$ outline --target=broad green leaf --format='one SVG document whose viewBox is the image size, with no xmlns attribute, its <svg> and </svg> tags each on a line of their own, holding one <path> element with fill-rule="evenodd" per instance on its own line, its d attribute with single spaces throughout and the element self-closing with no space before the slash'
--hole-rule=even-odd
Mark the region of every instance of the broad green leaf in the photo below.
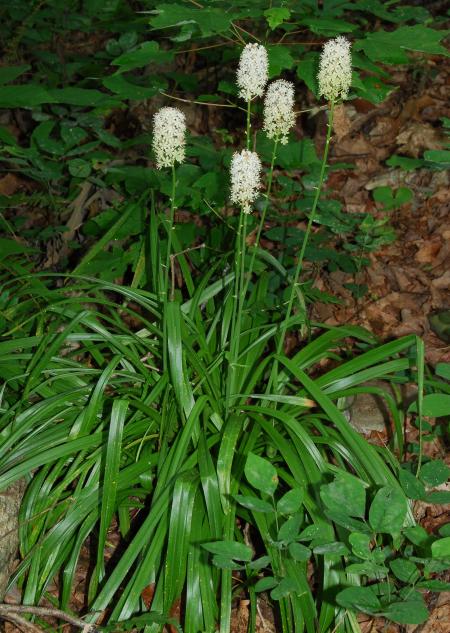
<svg viewBox="0 0 450 633">
<path fill-rule="evenodd" d="M 90 174 L 92 169 L 90 163 L 83 159 L 74 159 L 70 161 L 69 160 L 68 165 L 69 173 L 73 176 L 79 178 L 87 178 Z"/>
<path fill-rule="evenodd" d="M 273 45 L 268 47 L 269 67 L 269 76 L 274 77 L 278 76 L 282 71 L 287 69 L 291 69 L 294 63 L 294 60 L 288 48 L 284 46 L 280 45 Z"/>
<path fill-rule="evenodd" d="M 436 394 L 426 394 L 423 398 L 423 415 L 431 417 L 440 417 L 450 415 L 450 394 Z M 409 412 L 417 412 L 417 402 L 414 402 L 408 409 Z"/>
<path fill-rule="evenodd" d="M 349 551 L 345 544 L 341 542 L 336 541 L 319 545 L 318 545 L 313 548 L 313 553 L 319 555 L 334 555 L 341 556 L 348 555 Z"/>
<path fill-rule="evenodd" d="M 432 460 L 423 465 L 420 471 L 420 479 L 428 486 L 435 487 L 446 482 L 450 475 L 450 468 L 441 460 Z"/>
<path fill-rule="evenodd" d="M 251 548 L 244 544 L 236 541 L 215 541 L 217 542 L 203 543 L 201 546 L 209 552 L 224 558 L 232 559 L 247 562 L 251 561 L 253 554 Z"/>
<path fill-rule="evenodd" d="M 278 476 L 275 467 L 267 460 L 251 452 L 248 455 L 245 467 L 245 475 L 250 484 L 255 488 L 266 494 L 271 495 L 275 492 L 278 484 Z"/>
<path fill-rule="evenodd" d="M 24 85 L 10 86 L 0 86 L 0 108 L 31 108 L 46 103 L 57 103 L 58 99 L 53 96 L 47 89 L 37 84 L 22 84 Z"/>
<path fill-rule="evenodd" d="M 371 587 L 349 587 L 337 593 L 336 600 L 339 605 L 347 609 L 354 611 L 361 611 L 369 613 L 375 613 L 380 609 L 381 605 L 379 600 L 374 591 Z"/>
<path fill-rule="evenodd" d="M 254 584 L 254 589 L 257 593 L 270 590 L 278 584 L 278 581 L 273 577 L 266 577 L 259 579 L 255 585 Z"/>
<path fill-rule="evenodd" d="M 383 615 L 387 618 L 395 622 L 402 624 L 420 624 L 426 621 L 429 617 L 429 613 L 423 601 L 415 600 L 407 600 L 403 602 L 394 602 L 389 604 L 387 608 L 383 610 Z"/>
<path fill-rule="evenodd" d="M 227 31 L 233 16 L 232 12 L 218 9 L 206 6 L 199 8 L 193 5 L 177 4 L 158 4 L 153 12 L 157 16 L 150 18 L 150 24 L 156 29 L 165 29 L 176 26 L 182 26 L 191 23 L 198 26 L 203 36 L 208 36 Z"/>
<path fill-rule="evenodd" d="M 271 504 L 263 500 L 256 497 L 251 496 L 239 495 L 234 495 L 234 499 L 241 505 L 253 511 L 267 513 L 273 513 L 274 509 Z"/>
<path fill-rule="evenodd" d="M 279 600 L 297 591 L 297 584 L 291 577 L 287 577 L 282 579 L 279 583 L 270 593 L 270 597 L 274 600 Z"/>
<path fill-rule="evenodd" d="M 433 558 L 440 559 L 450 559 L 450 537 L 444 537 L 446 538 L 439 539 L 433 542 L 431 546 L 432 554 Z"/>
<path fill-rule="evenodd" d="M 173 52 L 171 51 L 161 50 L 158 42 L 154 41 L 147 41 L 140 44 L 133 50 L 127 52 L 112 60 L 111 65 L 120 66 L 120 73 L 152 64 L 164 64 L 171 61 L 173 58 Z"/>
<path fill-rule="evenodd" d="M 419 572 L 416 565 L 412 562 L 406 559 L 402 558 L 397 558 L 390 562 L 390 567 L 395 576 L 400 580 L 411 585 L 416 583 L 420 576 Z"/>
<path fill-rule="evenodd" d="M 370 547 L 371 537 L 367 534 L 362 533 L 358 532 L 352 532 L 349 536 L 349 542 L 352 547 L 352 552 L 360 558 L 366 559 L 370 559 L 372 556 L 371 548 Z"/>
<path fill-rule="evenodd" d="M 288 548 L 290 554 L 294 560 L 301 562 L 305 562 L 305 561 L 309 560 L 312 554 L 311 550 L 307 547 L 299 543 L 291 543 Z"/>
<path fill-rule="evenodd" d="M 357 563 L 351 564 L 346 566 L 346 572 L 350 574 L 364 575 L 374 579 L 377 578 L 381 578 L 386 576 L 388 572 L 387 568 L 367 559 L 364 563 Z"/>
<path fill-rule="evenodd" d="M 299 532 L 300 527 L 302 520 L 302 514 L 297 514 L 288 518 L 281 526 L 278 532 L 277 540 L 289 543 L 297 539 Z"/>
<path fill-rule="evenodd" d="M 321 486 L 320 492 L 320 496 L 323 502 L 329 510 L 336 512 L 344 512 L 350 516 L 355 517 L 364 517 L 365 513 L 365 506 L 366 498 L 364 485 L 354 477 L 340 472 L 332 483 Z"/>
<path fill-rule="evenodd" d="M 407 501 L 402 491 L 386 485 L 377 492 L 369 510 L 369 521 L 372 528 L 375 532 L 394 534 L 399 532 L 402 528 L 407 515 L 408 509 Z"/>
<path fill-rule="evenodd" d="M 0 85 L 14 81 L 18 77 L 31 68 L 30 65 L 26 64 L 25 65 L 15 66 L 6 66 L 0 67 Z"/>
<path fill-rule="evenodd" d="M 264 16 L 266 17 L 269 27 L 273 30 L 277 28 L 281 24 L 285 21 L 289 20 L 291 14 L 290 10 L 285 7 L 273 7 L 264 11 Z"/>
<path fill-rule="evenodd" d="M 369 33 L 365 39 L 356 41 L 354 45 L 355 50 L 363 50 L 371 60 L 394 64 L 399 63 L 407 63 L 409 58 L 405 51 L 417 51 L 429 54 L 448 55 L 447 50 L 439 43 L 446 35 L 445 31 L 432 29 L 423 25 L 415 25 L 413 26 L 404 26 L 389 32 L 382 30 Z"/>
<path fill-rule="evenodd" d="M 423 499 L 426 494 L 425 488 L 422 482 L 418 479 L 410 472 L 406 469 L 400 468 L 399 471 L 399 479 L 403 489 L 407 497 L 411 499 Z"/>
<path fill-rule="evenodd" d="M 299 488 L 294 488 L 283 495 L 277 504 L 277 512 L 284 514 L 292 514 L 298 511 L 303 503 L 304 495 L 304 491 Z"/>
</svg>

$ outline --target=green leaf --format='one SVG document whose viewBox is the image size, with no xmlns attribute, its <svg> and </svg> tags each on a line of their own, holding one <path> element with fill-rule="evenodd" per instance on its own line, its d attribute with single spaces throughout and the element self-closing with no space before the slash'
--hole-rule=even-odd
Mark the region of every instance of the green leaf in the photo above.
<svg viewBox="0 0 450 633">
<path fill-rule="evenodd" d="M 348 555 L 349 551 L 345 544 L 341 542 L 336 541 L 315 546 L 313 549 L 313 553 L 319 555 L 335 555 L 339 556 Z"/>
<path fill-rule="evenodd" d="M 405 26 L 389 32 L 382 30 L 369 33 L 364 40 L 357 40 L 354 45 L 354 50 L 363 50 L 371 60 L 394 64 L 399 63 L 407 63 L 409 58 L 404 51 L 417 51 L 432 54 L 450 55 L 447 51 L 439 42 L 446 36 L 446 31 L 442 30 L 435 30 L 422 25 L 416 25 L 414 26 Z"/>
<path fill-rule="evenodd" d="M 429 543 L 432 538 L 425 529 L 421 526 L 417 525 L 412 527 L 406 528 L 403 532 L 408 539 L 415 545 L 419 547 L 424 547 Z"/>
<path fill-rule="evenodd" d="M 440 491 L 438 490 L 427 494 L 424 500 L 428 503 L 435 504 L 441 504 L 445 505 L 450 503 L 450 490 L 444 490 Z"/>
<path fill-rule="evenodd" d="M 450 394 L 426 394 L 423 399 L 423 415 L 431 417 L 440 417 L 450 415 Z M 417 402 L 413 402 L 407 411 L 417 413 Z"/>
<path fill-rule="evenodd" d="M 325 539 L 329 537 L 329 529 L 327 525 L 321 524 L 311 524 L 301 532 L 297 540 L 310 541 L 316 539 Z"/>
<path fill-rule="evenodd" d="M 437 375 L 449 381 L 450 381 L 450 363 L 438 363 L 435 368 L 436 375 Z"/>
<path fill-rule="evenodd" d="M 284 46 L 280 45 L 274 45 L 268 47 L 269 67 L 269 75 L 271 78 L 279 75 L 281 71 L 287 69 L 291 69 L 294 64 L 294 60 L 288 48 Z"/>
<path fill-rule="evenodd" d="M 419 475 L 424 484 L 431 487 L 435 487 L 448 481 L 450 473 L 450 468 L 441 460 L 432 460 L 423 465 Z"/>
<path fill-rule="evenodd" d="M 397 155 L 393 155 L 386 161 L 386 165 L 393 167 L 399 167 L 406 171 L 412 171 L 423 166 L 425 162 L 421 159 L 416 159 L 408 157 Z"/>
<path fill-rule="evenodd" d="M 349 542 L 352 547 L 352 552 L 360 558 L 367 559 L 371 558 L 372 554 L 370 547 L 371 537 L 367 534 L 359 532 L 354 532 L 349 535 Z"/>
<path fill-rule="evenodd" d="M 241 505 L 253 511 L 265 513 L 273 513 L 274 509 L 271 504 L 267 502 L 256 497 L 250 496 L 238 495 L 234 495 L 234 499 Z"/>
<path fill-rule="evenodd" d="M 304 562 L 308 560 L 311 556 L 311 550 L 307 547 L 299 543 L 291 543 L 288 548 L 288 550 L 293 559 L 300 562 Z"/>
<path fill-rule="evenodd" d="M 422 482 L 416 478 L 413 474 L 404 468 L 399 468 L 399 479 L 403 489 L 407 497 L 411 499 L 423 499 L 426 494 L 425 488 Z"/>
<path fill-rule="evenodd" d="M 347 609 L 354 611 L 361 611 L 369 613 L 377 612 L 382 607 L 374 591 L 371 587 L 349 587 L 337 593 L 336 600 L 339 605 Z"/>
<path fill-rule="evenodd" d="M 303 518 L 301 514 L 296 514 L 286 520 L 280 528 L 277 536 L 277 540 L 282 542 L 289 543 L 297 539 L 299 532 L 300 526 Z"/>
<path fill-rule="evenodd" d="M 314 33 L 328 37 L 333 37 L 340 34 L 353 31 L 357 28 L 356 24 L 351 23 L 337 18 L 328 18 L 321 16 L 319 17 L 308 17 L 303 19 L 298 23 L 306 26 Z"/>
<path fill-rule="evenodd" d="M 254 585 L 254 589 L 257 593 L 270 590 L 278 584 L 278 581 L 273 577 L 266 577 L 258 580 L 256 584 Z"/>
<path fill-rule="evenodd" d="M 27 85 L 9 86 L 0 86 L 0 108 L 31 108 L 46 103 L 56 103 L 57 99 L 50 94 L 45 88 L 37 84 L 25 84 Z"/>
<path fill-rule="evenodd" d="M 277 512 L 283 514 L 292 514 L 298 511 L 303 503 L 304 495 L 304 491 L 299 488 L 294 488 L 283 495 L 277 504 Z"/>
<path fill-rule="evenodd" d="M 450 582 L 446 582 L 441 580 L 435 579 L 428 580 L 423 580 L 418 582 L 415 586 L 418 588 L 423 588 L 432 591 L 450 591 Z"/>
<path fill-rule="evenodd" d="M 73 177 L 82 178 L 86 178 L 90 175 L 91 171 L 91 166 L 86 160 L 80 159 L 73 159 L 68 162 L 68 166 L 69 172 Z"/>
<path fill-rule="evenodd" d="M 424 622 L 428 619 L 429 615 L 428 611 L 423 601 L 415 600 L 410 600 L 408 601 L 391 603 L 383 612 L 384 616 L 389 619 L 400 624 L 420 624 Z"/>
<path fill-rule="evenodd" d="M 450 537 L 445 537 L 437 540 L 432 543 L 431 548 L 433 558 L 440 559 L 445 559 L 450 558 Z"/>
<path fill-rule="evenodd" d="M 273 30 L 285 21 L 289 20 L 291 14 L 289 9 L 282 7 L 273 7 L 264 11 L 264 16 L 266 17 L 269 27 Z"/>
<path fill-rule="evenodd" d="M 215 541 L 217 542 L 203 543 L 202 546 L 207 551 L 225 559 L 232 559 L 247 562 L 251 561 L 253 554 L 252 549 L 246 545 L 235 541 Z"/>
<path fill-rule="evenodd" d="M 279 600 L 297 591 L 297 584 L 292 578 L 287 577 L 282 579 L 278 585 L 270 592 L 270 597 L 274 600 Z"/>
<path fill-rule="evenodd" d="M 370 578 L 379 578 L 387 576 L 388 570 L 386 567 L 379 565 L 371 561 L 367 560 L 362 563 L 356 563 L 346 566 L 346 572 L 348 573 L 367 576 Z"/>
<path fill-rule="evenodd" d="M 141 86 L 129 81 L 121 74 L 118 73 L 105 78 L 103 81 L 104 86 L 124 99 L 137 100 L 143 100 L 155 96 L 163 86 L 154 80 L 149 82 L 150 85 Z"/>
<path fill-rule="evenodd" d="M 419 579 L 420 575 L 416 565 L 412 562 L 406 559 L 402 558 L 398 558 L 390 562 L 390 567 L 395 576 L 400 580 L 404 582 L 409 584 L 413 584 Z"/>
<path fill-rule="evenodd" d="M 445 169 L 450 168 L 450 150 L 428 150 L 424 152 L 424 159 L 430 162 L 439 164 L 441 169 Z"/>
<path fill-rule="evenodd" d="M 365 489 L 363 484 L 353 476 L 340 472 L 332 483 L 320 486 L 320 496 L 323 502 L 329 510 L 336 512 L 344 512 L 350 516 L 357 517 L 364 517 L 365 513 Z"/>
<path fill-rule="evenodd" d="M 271 560 L 270 556 L 261 556 L 261 557 L 250 562 L 247 566 L 249 569 L 256 570 L 260 570 L 264 568 L 269 566 L 271 562 Z"/>
<path fill-rule="evenodd" d="M 191 23 L 198 26 L 203 36 L 208 36 L 227 31 L 233 18 L 232 12 L 208 7 L 207 5 L 200 8 L 178 4 L 159 4 L 152 13 L 157 13 L 156 17 L 150 18 L 150 24 L 156 29 L 165 29 L 169 27 L 182 26 Z"/>
<path fill-rule="evenodd" d="M 245 475 L 250 484 L 255 488 L 266 494 L 272 495 L 276 490 L 278 483 L 278 476 L 275 467 L 267 460 L 255 454 L 250 452 L 247 458 L 245 468 Z"/>
<path fill-rule="evenodd" d="M 174 54 L 172 51 L 161 50 L 158 42 L 154 41 L 147 41 L 142 43 L 132 51 L 129 51 L 112 60 L 111 64 L 113 65 L 120 66 L 119 73 L 126 72 L 133 69 L 138 68 L 152 64 L 164 64 L 172 61 Z"/>
<path fill-rule="evenodd" d="M 408 510 L 407 500 L 402 491 L 392 487 L 387 486 L 380 489 L 375 496 L 369 511 L 369 522 L 372 528 L 376 532 L 394 534 L 399 532 L 403 526 Z"/>
<path fill-rule="evenodd" d="M 26 65 L 14 66 L 6 66 L 0 67 L 0 85 L 14 81 L 14 80 L 32 67 L 27 64 Z"/>
<path fill-rule="evenodd" d="M 318 90 L 318 85 L 317 76 L 319 65 L 320 54 L 315 52 L 307 52 L 302 58 L 297 68 L 297 74 L 298 78 L 304 81 L 306 85 L 313 94 L 317 96 Z"/>
</svg>

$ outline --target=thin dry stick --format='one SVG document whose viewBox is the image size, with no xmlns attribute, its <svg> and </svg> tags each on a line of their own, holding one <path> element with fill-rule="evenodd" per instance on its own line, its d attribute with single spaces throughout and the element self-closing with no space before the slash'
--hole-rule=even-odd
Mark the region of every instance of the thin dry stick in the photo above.
<svg viewBox="0 0 450 633">
<path fill-rule="evenodd" d="M 206 102 L 194 100 L 186 99 L 179 97 L 160 91 L 162 95 L 175 100 L 186 103 L 190 103 L 212 107 L 223 107 L 234 108 L 239 107 L 235 104 L 219 104 L 210 102 Z"/>
<path fill-rule="evenodd" d="M 0 617 L 6 619 L 10 616 L 21 617 L 17 614 L 27 613 L 32 615 L 53 617 L 69 623 L 82 629 L 82 633 L 94 633 L 97 631 L 97 627 L 93 624 L 89 624 L 79 618 L 66 613 L 58 609 L 38 606 L 8 604 L 4 603 L 0 605 Z M 35 626 L 22 618 L 27 626 Z M 41 633 L 41 629 L 36 629 L 40 633 Z"/>
<path fill-rule="evenodd" d="M 25 631 L 29 631 L 32 633 L 43 633 L 43 630 L 39 627 L 38 627 L 27 620 L 16 614 L 8 613 L 10 614 L 2 614 L 0 611 L 0 621 L 3 619 L 16 625 L 19 630 Z"/>
</svg>

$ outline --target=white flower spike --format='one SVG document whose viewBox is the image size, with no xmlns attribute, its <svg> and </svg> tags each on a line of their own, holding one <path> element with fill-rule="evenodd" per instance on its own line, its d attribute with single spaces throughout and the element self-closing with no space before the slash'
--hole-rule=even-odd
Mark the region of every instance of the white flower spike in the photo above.
<svg viewBox="0 0 450 633">
<path fill-rule="evenodd" d="M 242 207 L 243 212 L 249 214 L 251 211 L 251 203 L 256 200 L 261 184 L 260 174 L 261 172 L 261 163 L 258 155 L 251 151 L 245 149 L 240 152 L 236 152 L 233 154 L 230 171 L 231 175 L 231 201 L 236 204 Z"/>
<path fill-rule="evenodd" d="M 292 82 L 281 79 L 273 82 L 268 87 L 265 98 L 264 109 L 264 121 L 263 128 L 269 138 L 278 138 L 282 144 L 286 144 L 288 140 L 288 133 L 295 124 L 294 103 L 294 86 Z"/>
<path fill-rule="evenodd" d="M 158 169 L 166 167 L 171 167 L 178 163 L 183 163 L 185 156 L 185 141 L 186 127 L 185 116 L 183 112 L 177 108 L 167 107 L 163 107 L 154 115 L 153 142 L 153 148 L 156 158 L 156 165 Z"/>
<path fill-rule="evenodd" d="M 266 48 L 260 44 L 250 43 L 245 46 L 241 54 L 237 74 L 237 84 L 239 88 L 239 96 L 248 101 L 257 96 L 262 96 L 266 84 L 268 80 L 268 56 Z"/>
<path fill-rule="evenodd" d="M 321 55 L 318 75 L 319 91 L 319 95 L 323 95 L 328 101 L 336 101 L 339 97 L 346 100 L 351 83 L 352 73 L 350 43 L 344 36 L 339 36 L 334 39 L 330 40 L 324 44 L 323 50 Z"/>
</svg>

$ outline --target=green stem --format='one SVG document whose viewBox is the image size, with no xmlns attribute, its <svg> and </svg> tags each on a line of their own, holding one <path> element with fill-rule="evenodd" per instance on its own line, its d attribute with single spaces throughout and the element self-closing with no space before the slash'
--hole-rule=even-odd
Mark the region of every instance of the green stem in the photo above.
<svg viewBox="0 0 450 633">
<path fill-rule="evenodd" d="M 251 102 L 250 98 L 247 102 L 247 111 L 246 132 L 246 138 L 247 150 L 251 149 L 250 148 L 251 132 Z"/>
<path fill-rule="evenodd" d="M 167 324 L 167 313 L 168 291 L 170 280 L 170 262 L 172 246 L 172 234 L 174 227 L 175 201 L 176 195 L 176 174 L 175 167 L 173 164 L 172 169 L 172 186 L 170 212 L 169 220 L 167 224 L 166 223 L 168 238 L 167 247 L 164 276 L 164 282 L 162 295 L 163 303 L 163 336 L 164 340 L 163 351 L 163 364 L 165 369 L 168 369 Z"/>
<path fill-rule="evenodd" d="M 237 336 L 238 318 L 241 289 L 240 285 L 242 276 L 241 274 L 242 252 L 242 235 L 244 231 L 244 221 L 245 215 L 241 208 L 239 219 L 238 229 L 236 237 L 236 244 L 234 252 L 234 269 L 235 275 L 234 279 L 233 304 L 231 323 L 228 370 L 226 397 L 226 411 L 228 416 L 229 409 L 231 405 L 231 394 L 234 393 L 234 388 L 236 369 L 236 365 L 239 348 L 239 342 Z"/>
<path fill-rule="evenodd" d="M 244 291 L 244 297 L 246 295 L 253 271 L 256 254 L 260 241 L 261 234 L 264 227 L 265 219 L 269 204 L 273 178 L 274 167 L 279 139 L 278 136 L 274 142 L 270 167 L 268 177 L 267 191 L 265 197 L 265 201 L 260 220 L 254 245 L 252 248 L 252 255 L 249 268 L 246 277 L 246 283 Z"/>
<path fill-rule="evenodd" d="M 319 182 L 317 187 L 306 230 L 298 258 L 286 314 L 281 327 L 281 333 L 277 347 L 277 356 L 281 353 L 283 348 L 288 322 L 290 318 L 301 272 L 306 248 L 310 235 L 323 185 L 329 150 L 333 122 L 334 108 L 334 101 L 330 101 L 330 108 L 329 117 L 328 119 L 326 140 L 319 178 Z M 273 371 L 268 385 L 272 384 L 274 375 Z"/>
</svg>

